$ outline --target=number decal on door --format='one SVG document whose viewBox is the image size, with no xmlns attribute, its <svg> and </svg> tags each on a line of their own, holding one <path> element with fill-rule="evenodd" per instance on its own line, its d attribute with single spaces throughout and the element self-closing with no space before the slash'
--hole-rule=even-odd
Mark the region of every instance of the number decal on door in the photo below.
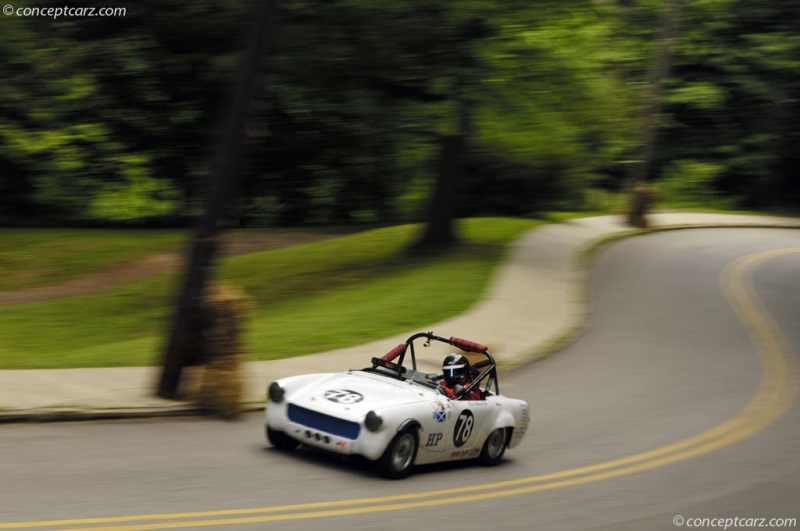
<svg viewBox="0 0 800 531">
<path fill-rule="evenodd" d="M 461 447 L 467 442 L 471 435 L 474 425 L 474 416 L 470 410 L 464 410 L 458 417 L 455 424 L 454 433 L 454 443 L 456 447 Z"/>
</svg>

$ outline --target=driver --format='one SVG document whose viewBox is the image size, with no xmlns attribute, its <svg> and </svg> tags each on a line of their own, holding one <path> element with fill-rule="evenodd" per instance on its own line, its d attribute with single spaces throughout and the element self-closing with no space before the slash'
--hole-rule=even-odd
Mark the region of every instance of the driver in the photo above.
<svg viewBox="0 0 800 531">
<path fill-rule="evenodd" d="M 482 400 L 481 392 L 477 386 L 467 394 L 459 396 L 456 392 L 456 387 L 460 386 L 459 392 L 461 391 L 472 383 L 474 378 L 473 374 L 473 370 L 466 357 L 460 354 L 452 353 L 447 356 L 443 363 L 443 379 L 440 383 L 440 389 L 451 399 Z"/>
</svg>

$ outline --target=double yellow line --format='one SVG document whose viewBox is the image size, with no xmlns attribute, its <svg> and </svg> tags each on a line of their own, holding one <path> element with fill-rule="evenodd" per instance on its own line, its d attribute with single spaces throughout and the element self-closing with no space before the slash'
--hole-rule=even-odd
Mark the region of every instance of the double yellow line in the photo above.
<svg viewBox="0 0 800 531">
<path fill-rule="evenodd" d="M 0 524 L 0 529 L 20 529 L 66 527 L 71 530 L 136 531 L 229 525 L 238 525 L 384 512 L 487 500 L 573 486 L 651 470 L 708 453 L 740 441 L 764 429 L 786 413 L 793 405 L 798 389 L 798 373 L 796 363 L 778 327 L 753 292 L 752 276 L 756 268 L 767 260 L 794 253 L 800 253 L 800 248 L 773 250 L 746 256 L 734 262 L 725 269 L 721 279 L 722 289 L 755 346 L 760 361 L 761 375 L 758 390 L 747 406 L 729 420 L 703 433 L 656 449 L 584 467 L 554 473 L 464 487 L 388 496 L 257 508 L 48 521 Z"/>
</svg>

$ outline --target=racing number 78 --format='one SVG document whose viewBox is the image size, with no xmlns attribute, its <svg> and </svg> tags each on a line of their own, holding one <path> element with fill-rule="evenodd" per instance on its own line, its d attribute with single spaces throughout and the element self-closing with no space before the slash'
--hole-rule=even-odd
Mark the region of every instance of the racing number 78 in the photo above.
<svg viewBox="0 0 800 531">
<path fill-rule="evenodd" d="M 454 438 L 455 445 L 458 447 L 462 446 L 470 437 L 474 424 L 474 417 L 470 410 L 466 410 L 460 414 L 455 425 Z"/>
</svg>

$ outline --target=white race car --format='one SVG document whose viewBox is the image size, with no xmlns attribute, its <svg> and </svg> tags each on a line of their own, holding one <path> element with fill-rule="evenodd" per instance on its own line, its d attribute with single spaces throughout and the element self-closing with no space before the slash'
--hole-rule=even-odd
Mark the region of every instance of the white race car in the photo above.
<svg viewBox="0 0 800 531">
<path fill-rule="evenodd" d="M 362 456 L 375 463 L 380 473 L 394 479 L 407 477 L 415 465 L 477 458 L 484 465 L 495 465 L 502 459 L 506 448 L 514 448 L 526 433 L 529 423 L 529 409 L 526 402 L 500 395 L 495 361 L 485 346 L 453 337 L 447 339 L 428 333 L 418 333 L 382 357 L 372 358 L 370 367 L 338 373 L 313 374 L 284 378 L 271 383 L 268 388 L 268 403 L 265 413 L 267 438 L 273 446 L 283 450 L 292 450 L 303 444 L 346 456 Z M 451 399 L 445 392 L 442 373 L 419 370 L 414 343 L 423 338 L 425 347 L 436 341 L 458 348 L 468 357 L 480 359 L 467 364 L 471 372 L 466 383 L 450 391 Z M 436 365 L 428 365 L 440 371 L 441 357 Z"/>
</svg>

